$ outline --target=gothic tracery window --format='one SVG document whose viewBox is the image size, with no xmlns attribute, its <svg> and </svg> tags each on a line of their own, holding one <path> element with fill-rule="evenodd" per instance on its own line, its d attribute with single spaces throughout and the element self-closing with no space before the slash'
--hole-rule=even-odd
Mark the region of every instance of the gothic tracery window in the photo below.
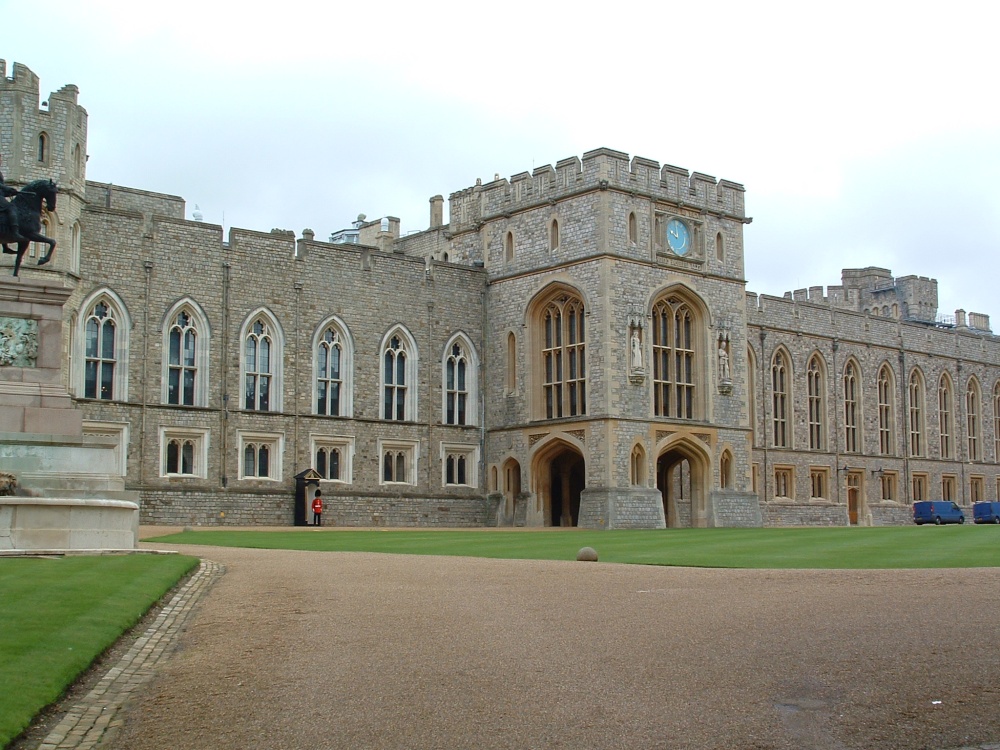
<svg viewBox="0 0 1000 750">
<path fill-rule="evenodd" d="M 693 419 L 696 415 L 696 395 L 695 385 L 696 365 L 697 319 L 691 305 L 680 297 L 671 296 L 658 301 L 653 307 L 652 315 L 653 381 L 653 403 L 655 416 L 682 419 Z"/>
<path fill-rule="evenodd" d="M 322 415 L 337 416 L 341 415 L 341 402 L 343 383 L 342 367 L 343 363 L 343 345 L 340 332 L 333 327 L 329 327 L 322 334 L 316 350 L 317 364 L 317 384 L 316 405 L 317 413 Z"/>
<path fill-rule="evenodd" d="M 774 356 L 771 369 L 772 381 L 772 442 L 775 447 L 790 447 L 789 414 L 789 398 L 790 368 L 786 354 L 779 350 Z"/>
<path fill-rule="evenodd" d="M 258 317 L 250 327 L 245 339 L 245 391 L 244 408 L 248 410 L 268 411 L 271 407 L 271 395 L 273 374 L 272 365 L 273 333 L 268 321 Z"/>
<path fill-rule="evenodd" d="M 824 449 L 825 409 L 825 382 L 820 359 L 818 355 L 814 355 L 809 361 L 807 373 L 809 436 L 809 449 L 814 450 L 820 450 Z"/>
<path fill-rule="evenodd" d="M 892 376 L 888 365 L 883 365 L 879 372 L 877 381 L 878 401 L 879 436 L 879 451 L 881 455 L 893 455 L 895 446 L 893 436 L 894 415 L 893 411 L 894 397 L 894 390 Z"/>
<path fill-rule="evenodd" d="M 854 362 L 849 362 L 845 368 L 843 381 L 844 393 L 845 452 L 858 453 L 860 443 L 859 434 L 858 391 L 857 393 L 858 373 Z"/>
<path fill-rule="evenodd" d="M 449 348 L 444 363 L 445 423 L 453 425 L 464 425 L 473 423 L 469 411 L 470 405 L 471 379 L 473 375 L 471 369 L 470 356 L 465 342 L 457 339 Z"/>
<path fill-rule="evenodd" d="M 951 383 L 947 375 L 942 375 L 939 385 L 938 394 L 938 410 L 940 453 L 941 458 L 953 458 L 954 447 L 953 443 L 954 429 L 953 398 Z"/>
<path fill-rule="evenodd" d="M 549 301 L 541 313 L 542 339 L 542 356 L 544 372 L 543 388 L 546 419 L 583 415 L 587 410 L 586 384 L 585 317 L 584 306 L 581 300 L 573 295 L 563 294 Z"/>
<path fill-rule="evenodd" d="M 198 372 L 197 361 L 198 334 L 195 321 L 188 309 L 181 309 L 171 320 L 167 338 L 168 350 L 167 403 L 178 405 L 194 405 Z"/>
<path fill-rule="evenodd" d="M 115 398 L 115 370 L 118 365 L 118 356 L 116 348 L 116 319 L 114 310 L 106 300 L 102 299 L 92 306 L 87 315 L 85 327 L 85 355 L 84 398 L 110 400 Z"/>
<path fill-rule="evenodd" d="M 981 461 L 981 446 L 980 431 L 981 427 L 980 418 L 980 407 L 981 401 L 978 383 L 975 378 L 969 380 L 966 398 L 968 461 Z"/>
<path fill-rule="evenodd" d="M 923 417 L 924 401 L 924 392 L 923 381 L 918 370 L 914 370 L 911 374 L 908 391 L 910 450 L 910 456 L 924 456 L 924 421 Z"/>
</svg>

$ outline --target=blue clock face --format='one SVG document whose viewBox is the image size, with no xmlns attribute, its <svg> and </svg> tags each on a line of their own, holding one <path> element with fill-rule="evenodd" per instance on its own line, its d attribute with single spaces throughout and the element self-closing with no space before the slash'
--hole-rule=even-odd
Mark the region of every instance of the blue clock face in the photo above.
<svg viewBox="0 0 1000 750">
<path fill-rule="evenodd" d="M 681 221 L 677 219 L 672 219 L 667 223 L 666 232 L 666 237 L 667 243 L 671 250 L 675 253 L 682 256 L 687 254 L 690 249 L 690 242 L 689 231 L 686 225 Z"/>
</svg>

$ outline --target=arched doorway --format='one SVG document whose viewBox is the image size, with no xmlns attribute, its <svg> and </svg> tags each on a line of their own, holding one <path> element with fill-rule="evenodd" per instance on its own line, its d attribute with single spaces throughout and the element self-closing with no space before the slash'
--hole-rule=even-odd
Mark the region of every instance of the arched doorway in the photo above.
<svg viewBox="0 0 1000 750">
<path fill-rule="evenodd" d="M 555 440 L 546 446 L 537 456 L 534 464 L 535 468 L 536 494 L 540 501 L 543 526 L 577 526 L 579 518 L 581 495 L 586 485 L 585 458 L 578 448 L 560 440 Z"/>
<path fill-rule="evenodd" d="M 657 487 L 660 491 L 663 502 L 665 522 L 667 527 L 704 527 L 708 525 L 707 510 L 707 458 L 687 444 L 682 443 L 669 448 L 659 455 L 656 466 Z"/>
</svg>

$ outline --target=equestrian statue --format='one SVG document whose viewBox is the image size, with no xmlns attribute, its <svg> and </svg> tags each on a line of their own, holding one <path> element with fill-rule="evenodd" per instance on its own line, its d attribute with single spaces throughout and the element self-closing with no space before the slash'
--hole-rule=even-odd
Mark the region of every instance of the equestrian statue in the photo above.
<svg viewBox="0 0 1000 750">
<path fill-rule="evenodd" d="M 41 214 L 43 201 L 47 211 L 54 211 L 56 206 L 57 185 L 50 179 L 34 180 L 19 191 L 5 184 L 2 172 L 0 172 L 0 243 L 5 254 L 16 254 L 13 275 L 18 276 L 23 257 L 31 242 L 42 242 L 48 245 L 48 252 L 38 260 L 37 265 L 43 265 L 50 261 L 57 242 L 41 234 Z M 9 249 L 8 243 L 16 243 L 16 250 Z"/>
</svg>

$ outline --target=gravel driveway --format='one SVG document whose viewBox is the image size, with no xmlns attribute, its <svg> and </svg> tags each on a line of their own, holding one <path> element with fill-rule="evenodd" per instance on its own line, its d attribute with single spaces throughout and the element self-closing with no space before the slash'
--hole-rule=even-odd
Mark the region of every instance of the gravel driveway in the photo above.
<svg viewBox="0 0 1000 750">
<path fill-rule="evenodd" d="M 1000 590 L 996 570 L 864 571 L 746 571 L 663 568 L 599 563 L 515 561 L 393 555 L 254 550 L 183 546 L 175 549 L 221 562 L 228 571 L 204 597 L 168 666 L 126 707 L 124 725 L 106 745 L 121 750 L 286 748 L 290 750 L 394 748 L 587 748 L 789 748 L 946 748 L 1000 741 Z"/>
</svg>

